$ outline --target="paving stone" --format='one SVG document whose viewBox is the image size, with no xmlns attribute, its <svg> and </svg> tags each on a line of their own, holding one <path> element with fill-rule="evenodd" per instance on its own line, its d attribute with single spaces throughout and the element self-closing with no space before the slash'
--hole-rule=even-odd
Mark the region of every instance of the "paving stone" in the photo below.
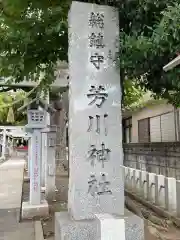
<svg viewBox="0 0 180 240">
<path fill-rule="evenodd" d="M 23 239 L 28 240 L 35 240 L 34 224 L 32 221 L 19 223 L 20 215 L 21 203 L 24 169 L 24 165 L 25 161 L 17 159 L 11 159 L 6 162 L 0 165 L 0 240 L 19 240 Z"/>
</svg>

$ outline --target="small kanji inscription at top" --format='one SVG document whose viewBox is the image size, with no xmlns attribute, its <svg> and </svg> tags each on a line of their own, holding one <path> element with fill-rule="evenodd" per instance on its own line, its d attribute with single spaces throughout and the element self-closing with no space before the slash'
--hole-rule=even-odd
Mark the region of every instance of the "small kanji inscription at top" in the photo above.
<svg viewBox="0 0 180 240">
<path fill-rule="evenodd" d="M 103 40 L 104 42 L 104 37 L 102 33 L 96 33 L 98 34 L 94 33 L 91 33 L 91 35 L 89 35 L 89 45 L 90 47 L 94 47 L 98 49 L 100 48 L 104 48 L 105 46 Z"/>
<path fill-rule="evenodd" d="M 97 13 L 91 12 L 90 15 L 89 22 L 89 26 L 93 28 L 96 27 L 94 28 L 98 28 L 103 29 L 104 27 L 104 14 L 102 13 Z"/>
</svg>

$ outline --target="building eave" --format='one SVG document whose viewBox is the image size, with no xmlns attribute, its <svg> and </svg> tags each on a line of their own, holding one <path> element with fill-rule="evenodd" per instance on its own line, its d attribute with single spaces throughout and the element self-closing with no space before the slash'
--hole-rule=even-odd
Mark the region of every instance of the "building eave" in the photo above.
<svg viewBox="0 0 180 240">
<path fill-rule="evenodd" d="M 147 107 L 153 106 L 156 105 L 166 103 L 167 105 L 167 100 L 163 99 L 152 99 L 154 98 L 150 99 L 141 103 L 141 104 L 135 107 L 134 107 L 127 109 L 123 109 L 122 114 L 122 118 L 124 119 L 132 116 L 133 114 L 134 113 L 135 113 Z"/>
</svg>

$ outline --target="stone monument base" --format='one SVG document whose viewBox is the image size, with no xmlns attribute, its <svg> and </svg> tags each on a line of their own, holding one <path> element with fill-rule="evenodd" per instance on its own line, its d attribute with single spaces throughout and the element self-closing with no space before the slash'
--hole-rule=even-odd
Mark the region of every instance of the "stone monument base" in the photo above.
<svg viewBox="0 0 180 240">
<path fill-rule="evenodd" d="M 46 189 L 46 187 L 41 187 L 41 193 L 45 193 Z"/>
<path fill-rule="evenodd" d="M 41 193 L 45 193 L 46 189 L 46 187 L 41 187 Z M 54 192 L 58 192 L 58 190 L 56 186 L 55 185 L 55 189 Z"/>
<path fill-rule="evenodd" d="M 24 182 L 28 182 L 26 183 L 30 182 L 30 177 L 29 176 L 25 176 L 24 178 Z"/>
<path fill-rule="evenodd" d="M 42 204 L 33 205 L 28 202 L 23 202 L 22 205 L 22 219 L 30 219 L 36 217 L 45 217 L 49 215 L 49 208 L 48 204 L 46 200 L 44 200 L 40 203 Z"/>
<path fill-rule="evenodd" d="M 88 220 L 76 221 L 70 218 L 68 212 L 59 212 L 55 214 L 55 240 L 100 240 L 101 238 L 98 225 L 100 224 L 98 220 L 96 219 L 92 220 Z M 125 213 L 124 216 L 114 216 L 114 218 L 123 219 L 125 220 L 125 239 L 128 240 L 144 240 L 144 220 L 125 209 Z"/>
</svg>

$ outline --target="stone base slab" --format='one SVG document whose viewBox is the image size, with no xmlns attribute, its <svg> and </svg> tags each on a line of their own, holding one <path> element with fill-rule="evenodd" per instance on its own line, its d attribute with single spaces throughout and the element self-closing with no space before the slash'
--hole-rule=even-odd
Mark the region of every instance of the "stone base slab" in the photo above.
<svg viewBox="0 0 180 240">
<path fill-rule="evenodd" d="M 30 177 L 26 176 L 24 178 L 24 182 L 30 182 Z"/>
<path fill-rule="evenodd" d="M 23 202 L 22 205 L 22 219 L 31 219 L 35 217 L 45 217 L 49 215 L 49 208 L 48 204 L 46 200 L 44 200 L 40 203 L 42 204 L 33 205 L 28 202 Z"/>
<path fill-rule="evenodd" d="M 46 187 L 41 187 L 41 193 L 45 193 L 46 189 Z"/>
<path fill-rule="evenodd" d="M 92 220 L 88 220 L 76 221 L 70 218 L 68 212 L 60 212 L 55 214 L 55 240 L 100 240 L 101 238 L 99 230 L 99 221 L 96 219 Z M 125 213 L 124 216 L 113 216 L 116 218 L 124 219 L 125 221 L 125 232 L 126 240 L 144 240 L 144 220 L 125 209 Z"/>
<path fill-rule="evenodd" d="M 36 221 L 34 222 L 35 234 L 35 240 L 44 240 L 43 231 L 43 230 L 42 226 L 41 221 Z"/>
<path fill-rule="evenodd" d="M 41 193 L 45 193 L 46 189 L 46 187 L 41 187 Z M 58 192 L 58 190 L 56 186 L 54 192 Z"/>
</svg>

